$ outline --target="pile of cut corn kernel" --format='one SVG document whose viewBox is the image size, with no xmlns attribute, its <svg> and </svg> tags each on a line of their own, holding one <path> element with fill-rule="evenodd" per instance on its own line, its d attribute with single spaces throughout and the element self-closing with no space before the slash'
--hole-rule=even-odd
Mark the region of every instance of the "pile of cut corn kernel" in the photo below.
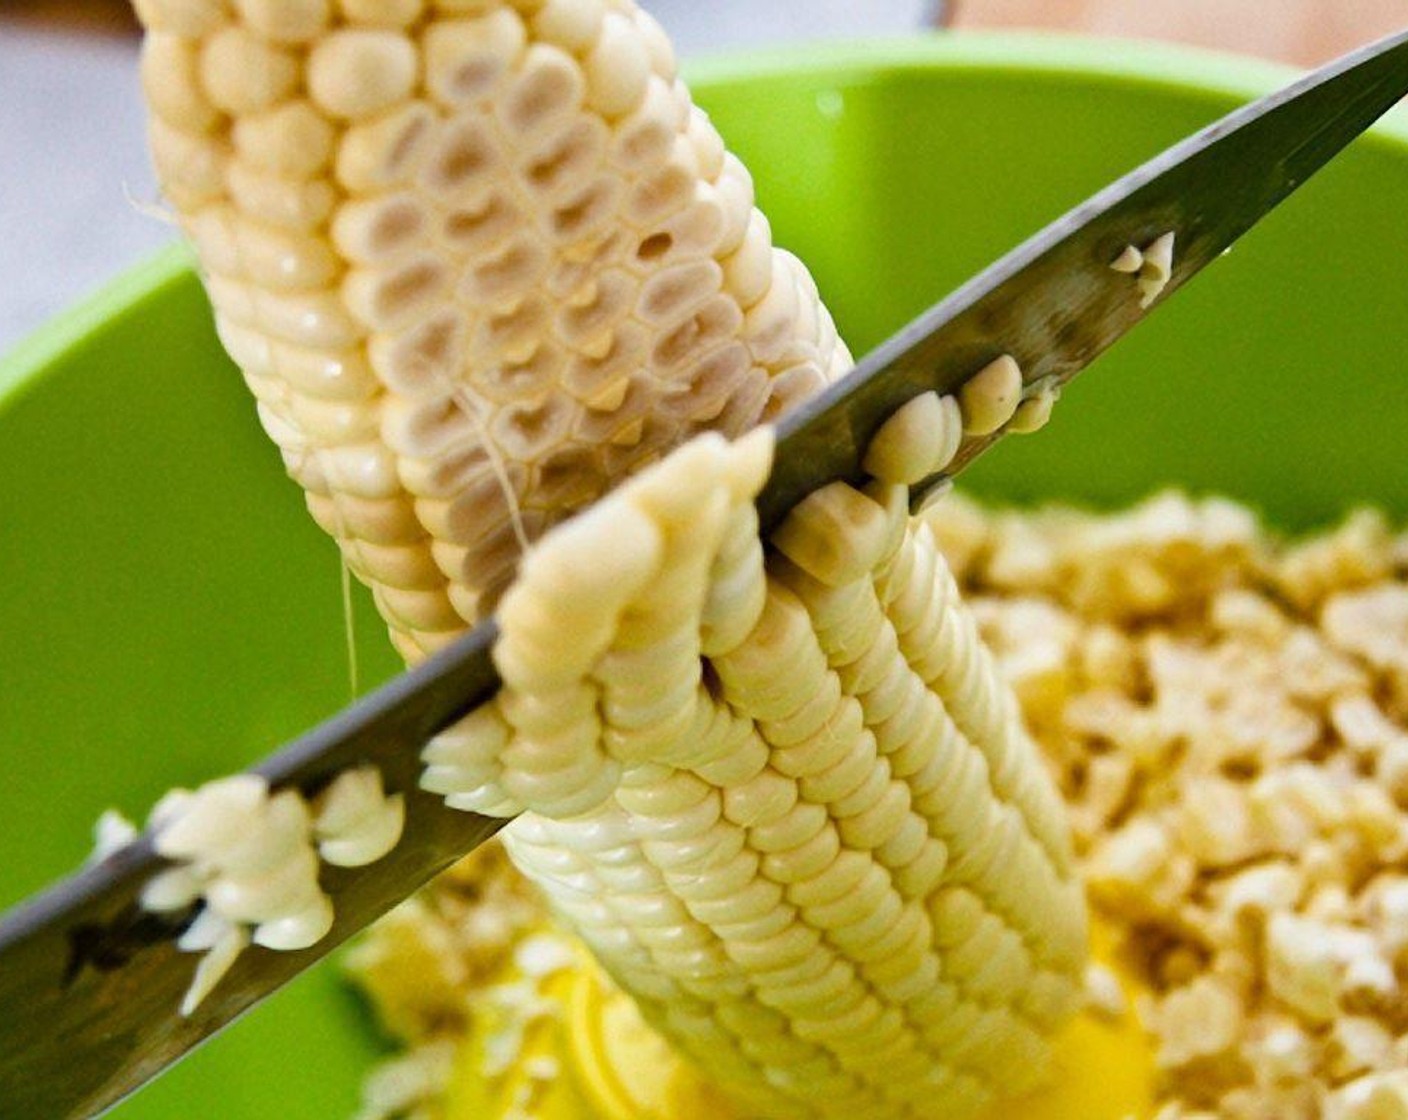
<svg viewBox="0 0 1408 1120">
<path fill-rule="evenodd" d="M 1118 953 L 1147 988 L 1136 1009 L 1158 1045 L 1160 1120 L 1370 1120 L 1408 1116 L 1408 1004 L 1402 994 L 1408 943 L 1408 541 L 1394 538 L 1377 514 L 1356 513 L 1334 532 L 1291 547 L 1272 540 L 1249 512 L 1230 503 L 1162 495 L 1121 516 L 1103 518 L 1066 511 L 997 515 L 954 501 L 930 518 L 1071 805 L 1078 850 L 1095 912 L 1119 933 Z"/>
<path fill-rule="evenodd" d="M 498 842 L 492 840 L 382 919 L 350 952 L 347 963 L 376 1007 L 383 1026 L 409 1052 L 377 1068 L 365 1084 L 363 1120 L 405 1115 L 413 1120 L 428 1120 L 433 1102 L 444 1095 L 450 1082 L 454 1051 L 475 1026 L 474 1016 L 512 956 L 516 946 L 548 920 L 543 897 L 515 870 Z"/>
<path fill-rule="evenodd" d="M 1408 1116 L 1408 1006 L 1401 993 L 1408 942 L 1408 539 L 1393 537 L 1377 514 L 1356 513 L 1334 532 L 1288 547 L 1272 539 L 1249 512 L 1228 502 L 1163 495 L 1121 515 L 1100 517 L 1065 510 L 997 514 L 952 497 L 928 516 L 1071 806 L 1080 860 L 1101 923 L 1116 932 L 1118 958 L 1145 986 L 1135 1008 L 1157 1047 L 1159 1120 L 1372 1120 Z M 370 1088 L 368 1116 L 438 1116 L 429 1104 L 451 1080 L 445 1041 L 466 1032 L 497 967 L 547 916 L 505 860 L 493 853 L 465 865 L 401 911 L 360 946 L 353 968 L 398 1037 L 415 1047 L 409 1060 L 382 1072 Z M 1091 1000 L 1118 1004 L 1120 991 L 1097 973 Z"/>
</svg>

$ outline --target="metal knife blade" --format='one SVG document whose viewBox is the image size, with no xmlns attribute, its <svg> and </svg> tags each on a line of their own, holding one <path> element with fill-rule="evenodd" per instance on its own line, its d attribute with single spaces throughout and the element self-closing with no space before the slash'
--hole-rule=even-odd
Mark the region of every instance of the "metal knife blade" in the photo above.
<svg viewBox="0 0 1408 1120">
<path fill-rule="evenodd" d="M 418 789 L 419 749 L 431 736 L 492 695 L 498 683 L 489 655 L 497 631 L 490 622 L 301 738 L 255 769 L 275 787 L 314 793 L 345 768 L 370 761 L 382 768 L 388 789 L 408 794 L 406 834 L 392 855 L 364 869 L 326 873 L 323 884 L 336 900 L 337 920 L 330 935 L 313 948 L 295 954 L 250 949 L 188 1020 L 177 1012 L 196 960 L 174 947 L 184 923 L 146 916 L 135 901 L 144 882 L 164 866 L 148 835 L 0 918 L 0 1116 L 41 1120 L 93 1116 L 110 1107 L 317 961 L 496 831 L 504 822 L 453 811 Z M 801 497 L 837 478 L 860 481 L 863 450 L 885 419 L 911 398 L 927 391 L 952 392 L 992 359 L 1006 353 L 1018 358 L 1027 381 L 1065 383 L 1143 318 L 1133 283 L 1108 267 L 1126 245 L 1142 246 L 1172 230 L 1178 244 L 1169 292 L 1189 280 L 1408 92 L 1408 32 L 1356 52 L 1212 125 L 1094 196 L 954 292 L 863 360 L 850 375 L 779 424 L 776 468 L 758 504 L 765 527 L 773 526 Z M 996 441 L 994 436 L 968 440 L 948 473 L 960 471 Z"/>
<path fill-rule="evenodd" d="M 1018 360 L 1028 385 L 1050 378 L 1063 385 L 1137 324 L 1144 314 L 1126 278 L 1108 267 L 1126 246 L 1143 247 L 1166 232 L 1176 233 L 1176 256 L 1164 299 L 1209 264 L 1403 97 L 1408 85 L 1408 31 L 1344 56 L 1276 93 L 1237 110 L 1161 154 L 1085 201 L 959 288 L 864 358 L 851 374 L 801 406 L 779 426 L 774 472 L 759 503 L 764 527 L 773 525 L 800 499 L 826 481 L 863 479 L 859 464 L 871 437 L 896 409 L 927 390 L 949 393 L 995 358 L 1008 353 Z M 1001 437 L 968 441 L 948 472 L 956 475 Z M 915 488 L 916 502 L 941 478 Z"/>
</svg>

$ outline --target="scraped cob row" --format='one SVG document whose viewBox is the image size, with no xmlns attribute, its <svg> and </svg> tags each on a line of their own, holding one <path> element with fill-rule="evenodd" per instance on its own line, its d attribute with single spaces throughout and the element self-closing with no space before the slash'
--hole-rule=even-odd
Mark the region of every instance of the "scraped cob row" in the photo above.
<svg viewBox="0 0 1408 1120">
<path fill-rule="evenodd" d="M 1015 363 L 995 362 L 962 400 L 924 398 L 875 444 L 873 488 L 828 487 L 802 504 L 764 552 L 752 503 L 771 462 L 765 433 L 727 443 L 817 390 L 851 363 L 804 267 L 773 246 L 747 177 L 678 80 L 665 36 L 630 0 L 143 0 L 153 146 L 164 187 L 197 245 L 221 331 L 312 510 L 374 593 L 400 651 L 413 660 L 445 643 L 499 602 L 501 696 L 428 748 L 426 783 L 459 808 L 524 817 L 510 829 L 514 854 L 655 1023 L 722 1084 L 767 1116 L 962 1116 L 1040 1075 L 1048 1032 L 1076 1002 L 1085 922 L 1058 800 L 929 538 L 907 527 L 905 485 L 950 458 L 963 435 L 1038 422 L 1051 402 L 1025 393 Z M 535 550 L 528 543 L 591 504 Z"/>
<path fill-rule="evenodd" d="M 819 388 L 851 363 L 803 265 L 774 247 L 747 173 L 688 95 L 660 27 L 632 3 L 597 0 L 446 0 L 429 5 L 413 0 L 138 0 L 148 31 L 142 67 L 160 183 L 197 246 L 221 336 L 258 399 L 260 416 L 319 523 L 339 540 L 351 568 L 370 585 L 403 655 L 419 658 L 487 614 L 529 540 L 703 427 L 737 435 Z"/>
</svg>

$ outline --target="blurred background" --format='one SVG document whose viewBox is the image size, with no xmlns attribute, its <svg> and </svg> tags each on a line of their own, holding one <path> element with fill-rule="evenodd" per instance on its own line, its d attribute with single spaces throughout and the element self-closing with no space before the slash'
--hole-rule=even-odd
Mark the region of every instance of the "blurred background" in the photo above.
<svg viewBox="0 0 1408 1120">
<path fill-rule="evenodd" d="M 7 170 L 0 178 L 0 350 L 173 235 L 157 214 L 155 188 L 147 166 L 136 77 L 137 29 L 126 0 L 0 0 L 0 166 Z M 1162 0 L 643 0 L 674 35 L 683 55 L 782 42 L 910 33 L 945 24 L 951 28 L 1035 28 L 1157 38 L 1256 54 L 1303 66 L 1311 65 L 1408 24 L 1408 0 L 1250 0 Z"/>
</svg>

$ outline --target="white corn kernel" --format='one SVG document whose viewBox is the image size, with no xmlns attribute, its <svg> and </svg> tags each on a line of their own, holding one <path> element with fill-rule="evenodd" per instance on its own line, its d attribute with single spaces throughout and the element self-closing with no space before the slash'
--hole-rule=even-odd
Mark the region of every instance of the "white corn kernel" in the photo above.
<svg viewBox="0 0 1408 1120">
<path fill-rule="evenodd" d="M 1040 388 L 1021 402 L 1006 427 L 1007 431 L 1016 434 L 1030 434 L 1041 430 L 1048 424 L 1061 392 L 1059 386 L 1046 386 Z"/>
<path fill-rule="evenodd" d="M 1340 988 L 1339 969 L 1335 960 L 1331 940 L 1322 926 L 1281 912 L 1272 917 L 1266 932 L 1266 951 L 1268 955 L 1267 980 L 1273 994 L 1311 1022 L 1319 1023 L 1332 1021 L 1338 1012 Z"/>
<path fill-rule="evenodd" d="M 174 34 L 154 32 L 144 39 L 141 62 L 141 74 L 143 93 L 152 110 L 170 126 L 179 130 L 198 133 L 209 131 L 221 123 L 221 113 L 201 86 L 199 53 L 186 38 Z"/>
<path fill-rule="evenodd" d="M 1110 268 L 1115 271 L 1131 275 L 1139 272 L 1144 260 L 1144 254 L 1135 245 L 1127 245 L 1111 263 Z"/>
<path fill-rule="evenodd" d="M 965 431 L 967 435 L 982 436 L 993 433 L 1011 420 L 1021 402 L 1023 379 L 1020 367 L 1010 355 L 1003 355 L 992 362 L 965 382 L 959 392 Z"/>
<path fill-rule="evenodd" d="M 792 407 L 851 365 L 805 267 L 774 247 L 748 175 L 674 76 L 674 58 L 656 24 L 626 0 L 394 2 L 242 0 L 228 11 L 225 48 L 198 34 L 231 121 L 233 156 L 209 147 L 171 185 L 210 213 L 183 215 L 197 233 L 222 331 L 319 523 L 335 535 L 411 659 L 435 650 L 497 605 L 500 697 L 426 748 L 423 784 L 457 808 L 524 817 L 508 846 L 631 991 L 731 1091 L 778 1107 L 902 1117 L 916 1098 L 959 1115 L 993 1095 L 1005 1046 L 1035 1068 L 1041 1045 L 1015 1011 L 1028 975 L 1054 1022 L 1079 975 L 1080 900 L 1063 861 L 1058 807 L 972 625 L 948 621 L 955 602 L 930 540 L 909 530 L 903 484 L 830 488 L 796 513 L 765 554 L 752 504 L 770 469 L 770 433 L 725 440 Z M 941 984 L 943 949 L 927 903 L 959 876 L 1012 927 L 970 974 L 994 1012 L 972 1016 L 986 1040 L 965 1039 L 961 1019 L 919 1028 L 903 1009 Z M 359 772 L 329 788 L 305 832 L 329 860 L 353 864 L 393 845 L 402 806 Z M 301 859 L 272 886 L 230 875 L 213 896 L 251 918 L 280 903 L 253 932 L 259 942 L 292 947 L 330 921 Z M 900 426 L 874 459 L 945 464 L 971 419 L 955 400 L 933 401 L 925 450 Z M 220 52 L 237 45 L 270 58 L 269 81 L 241 83 Z M 919 576 L 883 599 L 878 588 L 900 567 Z M 283 65 L 287 45 L 305 52 L 297 87 Z"/>
<path fill-rule="evenodd" d="M 321 38 L 310 52 L 308 66 L 308 86 L 313 101 L 331 116 L 347 119 L 366 118 L 396 105 L 412 93 L 418 76 L 419 61 L 414 47 L 405 36 L 391 31 L 355 29 L 345 29 Z"/>
<path fill-rule="evenodd" d="M 961 412 L 956 399 L 931 392 L 915 398 L 890 417 L 868 444 L 862 467 L 867 473 L 886 482 L 913 485 L 944 469 L 956 454 L 963 435 Z"/>
<path fill-rule="evenodd" d="M 1138 283 L 1141 294 L 1140 307 L 1146 310 L 1157 300 L 1169 283 L 1172 273 L 1175 244 L 1175 232 L 1168 232 L 1163 234 L 1143 250 L 1138 275 Z"/>
<path fill-rule="evenodd" d="M 588 105 L 609 119 L 622 117 L 639 105 L 644 96 L 651 69 L 648 47 L 640 38 L 631 20 L 615 11 L 606 15 L 598 36 L 585 60 Z"/>
<path fill-rule="evenodd" d="M 235 151 L 252 169 L 290 179 L 306 179 L 315 176 L 326 167 L 333 154 L 334 129 L 307 101 L 291 101 L 261 113 L 242 116 L 235 121 L 233 136 Z"/>
<path fill-rule="evenodd" d="M 212 103 L 227 113 L 236 114 L 258 113 L 272 108 L 292 95 L 297 89 L 302 75 L 300 63 L 296 55 L 268 42 L 245 28 L 231 25 L 205 41 L 199 52 L 199 78 Z"/>
</svg>

